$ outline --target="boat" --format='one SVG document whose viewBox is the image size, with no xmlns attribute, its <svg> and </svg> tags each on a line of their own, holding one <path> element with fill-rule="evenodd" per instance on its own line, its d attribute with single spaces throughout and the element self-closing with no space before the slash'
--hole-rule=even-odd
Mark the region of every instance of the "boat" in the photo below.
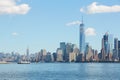
<svg viewBox="0 0 120 80">
<path fill-rule="evenodd" d="M 8 64 L 8 62 L 4 61 L 0 61 L 0 64 Z"/>
<path fill-rule="evenodd" d="M 28 61 L 19 61 L 18 64 L 30 64 L 30 62 Z"/>
</svg>

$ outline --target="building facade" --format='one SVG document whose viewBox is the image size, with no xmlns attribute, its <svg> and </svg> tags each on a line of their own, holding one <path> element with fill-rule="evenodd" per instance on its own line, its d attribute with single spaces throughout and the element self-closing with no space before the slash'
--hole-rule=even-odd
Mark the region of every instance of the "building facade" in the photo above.
<svg viewBox="0 0 120 80">
<path fill-rule="evenodd" d="M 85 50 L 85 34 L 83 20 L 82 23 L 80 25 L 80 37 L 79 44 L 80 54 L 83 54 L 84 56 Z"/>
</svg>

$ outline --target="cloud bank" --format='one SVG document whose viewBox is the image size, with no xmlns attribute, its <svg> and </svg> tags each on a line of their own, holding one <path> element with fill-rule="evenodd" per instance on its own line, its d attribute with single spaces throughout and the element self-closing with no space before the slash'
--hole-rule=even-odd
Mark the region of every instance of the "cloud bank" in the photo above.
<svg viewBox="0 0 120 80">
<path fill-rule="evenodd" d="M 86 29 L 85 30 L 85 35 L 88 36 L 96 36 L 96 30 L 94 28 L 90 27 Z M 82 23 L 79 21 L 72 21 L 74 22 L 70 22 L 66 24 L 66 26 L 70 26 L 80 25 Z M 78 26 L 78 27 L 79 27 L 80 26 Z"/>
<path fill-rule="evenodd" d="M 83 12 L 89 14 L 101 13 L 105 13 L 116 12 L 120 12 L 120 5 L 106 6 L 108 5 L 100 5 L 96 2 L 94 2 L 88 6 L 84 8 L 82 8 L 81 7 L 80 12 Z"/>
<path fill-rule="evenodd" d="M 96 34 L 96 32 L 94 28 L 87 28 L 85 31 L 85 35 L 88 36 L 95 36 Z"/>
<path fill-rule="evenodd" d="M 16 32 L 13 32 L 12 34 L 13 36 L 17 36 L 20 35 Z"/>
<path fill-rule="evenodd" d="M 17 1 L 19 0 L 0 0 L 0 14 L 27 14 L 30 9 L 29 5 L 27 4 L 23 4 L 25 3 L 17 5 Z"/>
<path fill-rule="evenodd" d="M 73 21 L 68 23 L 65 25 L 68 26 L 80 25 L 82 23 L 79 21 Z"/>
</svg>

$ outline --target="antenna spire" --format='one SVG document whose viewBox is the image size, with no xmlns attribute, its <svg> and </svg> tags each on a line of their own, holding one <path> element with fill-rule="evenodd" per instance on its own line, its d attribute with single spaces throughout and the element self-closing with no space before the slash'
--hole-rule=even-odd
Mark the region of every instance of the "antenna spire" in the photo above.
<svg viewBox="0 0 120 80">
<path fill-rule="evenodd" d="M 82 25 L 83 23 L 83 15 L 82 17 Z"/>
</svg>

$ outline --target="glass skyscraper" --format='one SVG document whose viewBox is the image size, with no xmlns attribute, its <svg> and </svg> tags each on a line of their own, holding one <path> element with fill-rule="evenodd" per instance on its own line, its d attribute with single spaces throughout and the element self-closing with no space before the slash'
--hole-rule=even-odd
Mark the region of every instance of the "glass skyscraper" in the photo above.
<svg viewBox="0 0 120 80">
<path fill-rule="evenodd" d="M 113 41 L 114 43 L 113 39 L 113 35 L 111 34 L 110 33 L 108 37 L 109 49 L 109 53 L 112 54 L 113 54 Z"/>
<path fill-rule="evenodd" d="M 105 55 L 108 55 L 109 51 L 109 47 L 108 38 L 108 34 L 107 32 L 104 36 L 104 45 Z"/>
<path fill-rule="evenodd" d="M 85 38 L 84 25 L 82 20 L 82 23 L 80 25 L 80 38 L 79 45 L 80 53 L 84 55 L 85 51 Z"/>
<path fill-rule="evenodd" d="M 60 48 L 62 49 L 63 53 L 63 60 L 65 61 L 67 55 L 66 52 L 66 43 L 64 42 L 60 42 Z"/>
<path fill-rule="evenodd" d="M 113 51 L 113 35 L 111 34 L 109 34 L 109 36 L 107 32 L 104 36 L 104 44 L 105 54 L 107 54 L 111 53 L 112 55 Z"/>
<path fill-rule="evenodd" d="M 118 38 L 115 38 L 114 41 L 114 58 L 117 59 L 118 59 Z"/>
<path fill-rule="evenodd" d="M 102 59 L 108 60 L 112 60 L 113 50 L 113 35 L 112 34 L 108 34 L 108 32 L 105 32 L 107 33 L 103 36 L 102 45 L 103 54 L 104 58 Z"/>
</svg>

